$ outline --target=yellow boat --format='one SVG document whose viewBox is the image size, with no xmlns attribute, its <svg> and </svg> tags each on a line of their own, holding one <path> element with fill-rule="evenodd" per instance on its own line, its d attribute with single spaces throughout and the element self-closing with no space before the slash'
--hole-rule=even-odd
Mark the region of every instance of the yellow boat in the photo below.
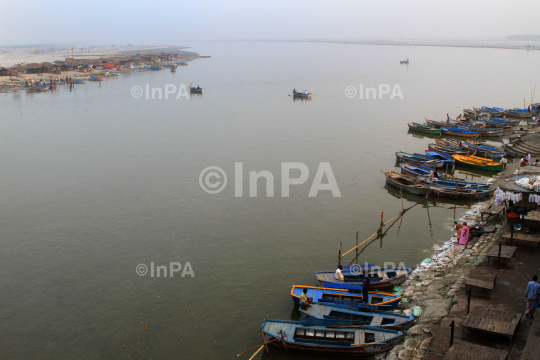
<svg viewBox="0 0 540 360">
<path fill-rule="evenodd" d="M 494 162 L 490 159 L 482 158 L 474 156 L 466 156 L 454 154 L 452 155 L 455 160 L 456 164 L 460 164 L 466 166 L 478 169 L 492 171 L 499 171 L 503 169 L 503 164 L 496 162 Z"/>
</svg>

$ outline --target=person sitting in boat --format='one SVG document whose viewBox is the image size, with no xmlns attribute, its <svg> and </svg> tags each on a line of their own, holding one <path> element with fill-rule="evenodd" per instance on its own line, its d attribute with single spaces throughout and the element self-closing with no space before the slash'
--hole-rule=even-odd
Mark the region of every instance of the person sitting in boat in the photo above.
<svg viewBox="0 0 540 360">
<path fill-rule="evenodd" d="M 294 87 L 293 91 L 293 94 L 296 93 L 296 89 Z"/>
<path fill-rule="evenodd" d="M 313 301 L 313 297 L 308 297 L 307 292 L 308 292 L 307 288 L 304 288 L 303 291 L 302 295 L 300 297 L 300 306 L 304 309 L 308 309 Z"/>
<path fill-rule="evenodd" d="M 336 280 L 340 281 L 344 281 L 344 277 L 341 270 L 342 270 L 343 267 L 340 265 L 339 264 L 337 271 L 336 269 L 335 276 Z"/>
<path fill-rule="evenodd" d="M 437 171 L 435 169 L 432 173 L 432 181 L 438 181 L 439 179 L 439 175 Z"/>
</svg>

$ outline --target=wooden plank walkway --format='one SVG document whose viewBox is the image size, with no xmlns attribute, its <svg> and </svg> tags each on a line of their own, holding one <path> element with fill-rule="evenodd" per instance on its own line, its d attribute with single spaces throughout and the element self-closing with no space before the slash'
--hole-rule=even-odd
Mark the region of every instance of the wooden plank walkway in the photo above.
<svg viewBox="0 0 540 360">
<path fill-rule="evenodd" d="M 454 343 L 447 352 L 442 360 L 506 360 L 509 351 L 487 347 L 459 340 L 454 340 Z"/>
<path fill-rule="evenodd" d="M 534 245 L 536 251 L 537 251 L 540 243 L 540 236 L 537 234 L 529 234 L 521 232 L 514 231 L 513 237 L 512 241 L 512 235 L 510 230 L 509 230 L 501 237 L 505 240 L 505 244 L 506 243 L 510 240 L 511 245 L 513 245 L 513 239 L 514 240 L 522 241 L 527 243 L 530 244 Z"/>
<path fill-rule="evenodd" d="M 467 290 L 468 288 L 475 289 L 479 289 L 488 292 L 490 298 L 491 297 L 492 291 L 496 283 L 497 276 L 497 272 L 485 267 L 479 267 L 470 273 L 467 278 L 465 283 Z"/>
<path fill-rule="evenodd" d="M 463 328 L 462 333 L 462 339 L 465 339 L 466 330 L 475 330 L 485 332 L 491 334 L 496 334 L 509 337 L 511 344 L 513 343 L 515 333 L 521 319 L 521 314 L 498 310 L 482 307 L 478 307 L 467 316 L 462 325 Z"/>
<path fill-rule="evenodd" d="M 530 329 L 530 330 L 527 342 L 522 354 L 521 360 L 540 360 L 540 316 L 537 314 Z"/>
<path fill-rule="evenodd" d="M 494 216 L 498 219 L 500 215 L 505 209 L 504 205 L 496 206 L 493 203 L 490 207 L 481 212 L 481 221 L 484 221 L 484 215 L 488 215 L 487 216 L 486 220 L 489 220 L 490 217 Z"/>
<path fill-rule="evenodd" d="M 511 246 L 503 246 L 505 245 L 501 246 L 501 254 L 500 256 L 502 261 L 508 263 L 513 256 L 514 258 L 517 247 Z M 488 259 L 488 267 L 490 262 L 493 258 L 498 259 L 499 250 L 499 246 L 495 245 L 491 247 L 491 248 L 487 255 Z"/>
</svg>

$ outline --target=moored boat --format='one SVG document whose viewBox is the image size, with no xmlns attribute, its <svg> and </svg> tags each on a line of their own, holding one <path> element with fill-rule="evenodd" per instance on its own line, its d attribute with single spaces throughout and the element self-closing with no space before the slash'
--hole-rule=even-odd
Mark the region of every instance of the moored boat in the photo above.
<svg viewBox="0 0 540 360">
<path fill-rule="evenodd" d="M 349 288 L 354 289 L 361 289 L 364 277 L 368 276 L 370 280 L 370 289 L 378 289 L 391 287 L 399 285 L 405 281 L 408 275 L 412 272 L 413 268 L 381 268 L 377 267 L 367 268 L 362 268 L 358 265 L 357 269 L 351 266 L 350 268 L 341 270 L 345 280 L 340 280 L 336 279 L 335 274 L 336 270 L 318 271 L 314 272 L 317 281 L 317 285 L 321 287 L 325 287 L 345 289 Z M 415 181 L 418 179 L 410 178 Z M 397 174 L 401 177 L 404 175 Z"/>
<path fill-rule="evenodd" d="M 49 86 L 47 85 L 42 85 L 40 86 L 36 86 L 30 87 L 26 90 L 28 91 L 35 92 L 47 91 L 50 90 Z"/>
<path fill-rule="evenodd" d="M 458 137 L 472 138 L 477 137 L 479 133 L 478 132 L 468 131 L 470 130 L 454 127 L 456 128 L 449 128 L 441 127 L 441 131 L 442 135 L 446 135 Z"/>
<path fill-rule="evenodd" d="M 405 176 L 391 171 L 389 172 L 385 172 L 386 182 L 389 185 L 399 189 L 404 192 L 416 195 L 425 195 L 427 190 L 427 185 L 420 180 L 410 176 Z"/>
<path fill-rule="evenodd" d="M 346 307 L 321 303 L 312 303 L 308 309 L 299 308 L 303 317 L 325 320 L 341 320 L 350 321 L 350 325 L 364 325 L 372 327 L 376 327 L 389 328 L 397 330 L 406 330 L 411 327 L 416 317 L 390 312 L 370 312 L 362 311 Z"/>
<path fill-rule="evenodd" d="M 436 160 L 427 156 L 420 154 L 413 154 L 402 152 L 395 152 L 397 161 L 402 162 L 406 162 L 428 166 L 434 168 L 438 168 L 443 167 L 444 161 Z"/>
<path fill-rule="evenodd" d="M 458 126 L 458 122 L 454 120 L 446 121 L 437 121 L 433 120 L 425 119 L 427 125 L 434 127 L 439 128 L 443 127 L 450 128 Z"/>
<path fill-rule="evenodd" d="M 437 144 L 431 144 L 428 144 L 428 149 L 441 153 L 446 153 L 452 155 L 456 154 L 467 155 L 467 152 L 459 148 Z"/>
<path fill-rule="evenodd" d="M 203 90 L 198 84 L 196 87 L 192 86 L 192 85 L 190 82 L 189 89 L 190 87 L 190 92 L 198 92 L 202 93 L 202 89 Z"/>
<path fill-rule="evenodd" d="M 89 81 L 102 81 L 102 80 L 101 76 L 96 76 L 95 77 L 91 77 L 90 76 Z"/>
<path fill-rule="evenodd" d="M 425 133 L 433 135 L 441 135 L 441 130 L 427 125 L 416 123 L 412 122 L 414 123 L 408 123 L 409 130 L 418 132 L 423 133 Z"/>
<path fill-rule="evenodd" d="M 313 302 L 326 303 L 330 305 L 335 304 L 356 308 L 360 308 L 375 311 L 386 311 L 395 309 L 399 304 L 402 297 L 398 295 L 380 292 L 374 292 L 370 291 L 368 295 L 368 303 L 364 302 L 362 291 L 358 289 L 342 289 L 318 287 L 298 285 L 293 285 L 290 293 L 295 305 L 300 305 L 299 300 L 304 288 L 306 288 L 308 297 L 313 297 Z"/>
<path fill-rule="evenodd" d="M 425 150 L 425 154 L 430 157 L 431 157 L 436 160 L 440 160 L 444 162 L 442 166 L 452 166 L 454 162 L 452 156 L 446 153 L 441 153 L 431 150 Z"/>
<path fill-rule="evenodd" d="M 482 170 L 493 171 L 499 171 L 503 169 L 503 164 L 496 162 L 494 162 L 490 159 L 482 158 L 474 156 L 464 156 L 455 154 L 453 156 L 457 164 Z"/>
<path fill-rule="evenodd" d="M 264 319 L 261 329 L 264 341 L 271 345 L 289 350 L 316 352 L 321 354 L 372 355 L 381 353 L 389 350 L 396 346 L 403 338 L 405 334 L 399 331 L 380 328 L 336 327 L 336 325 L 326 325 L 314 323 L 285 320 Z"/>
<path fill-rule="evenodd" d="M 405 59 L 407 60 L 400 60 L 400 64 L 409 64 L 409 58 Z"/>
</svg>

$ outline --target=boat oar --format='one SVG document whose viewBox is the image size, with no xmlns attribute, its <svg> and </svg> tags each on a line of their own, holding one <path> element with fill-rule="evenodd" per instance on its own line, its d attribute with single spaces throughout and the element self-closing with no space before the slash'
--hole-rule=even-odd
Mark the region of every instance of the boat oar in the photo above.
<svg viewBox="0 0 540 360">
<path fill-rule="evenodd" d="M 237 355 L 237 357 L 241 356 L 242 355 L 259 347 L 261 347 L 261 348 L 270 343 L 281 340 L 281 339 L 276 338 L 276 339 L 266 342 L 265 341 L 262 345 L 258 345 L 247 350 Z M 260 352 L 260 349 L 259 350 Z M 257 352 L 258 354 L 258 351 Z"/>
<path fill-rule="evenodd" d="M 262 345 L 253 355 L 249 360 L 251 360 L 263 349 L 265 345 Z"/>
</svg>

